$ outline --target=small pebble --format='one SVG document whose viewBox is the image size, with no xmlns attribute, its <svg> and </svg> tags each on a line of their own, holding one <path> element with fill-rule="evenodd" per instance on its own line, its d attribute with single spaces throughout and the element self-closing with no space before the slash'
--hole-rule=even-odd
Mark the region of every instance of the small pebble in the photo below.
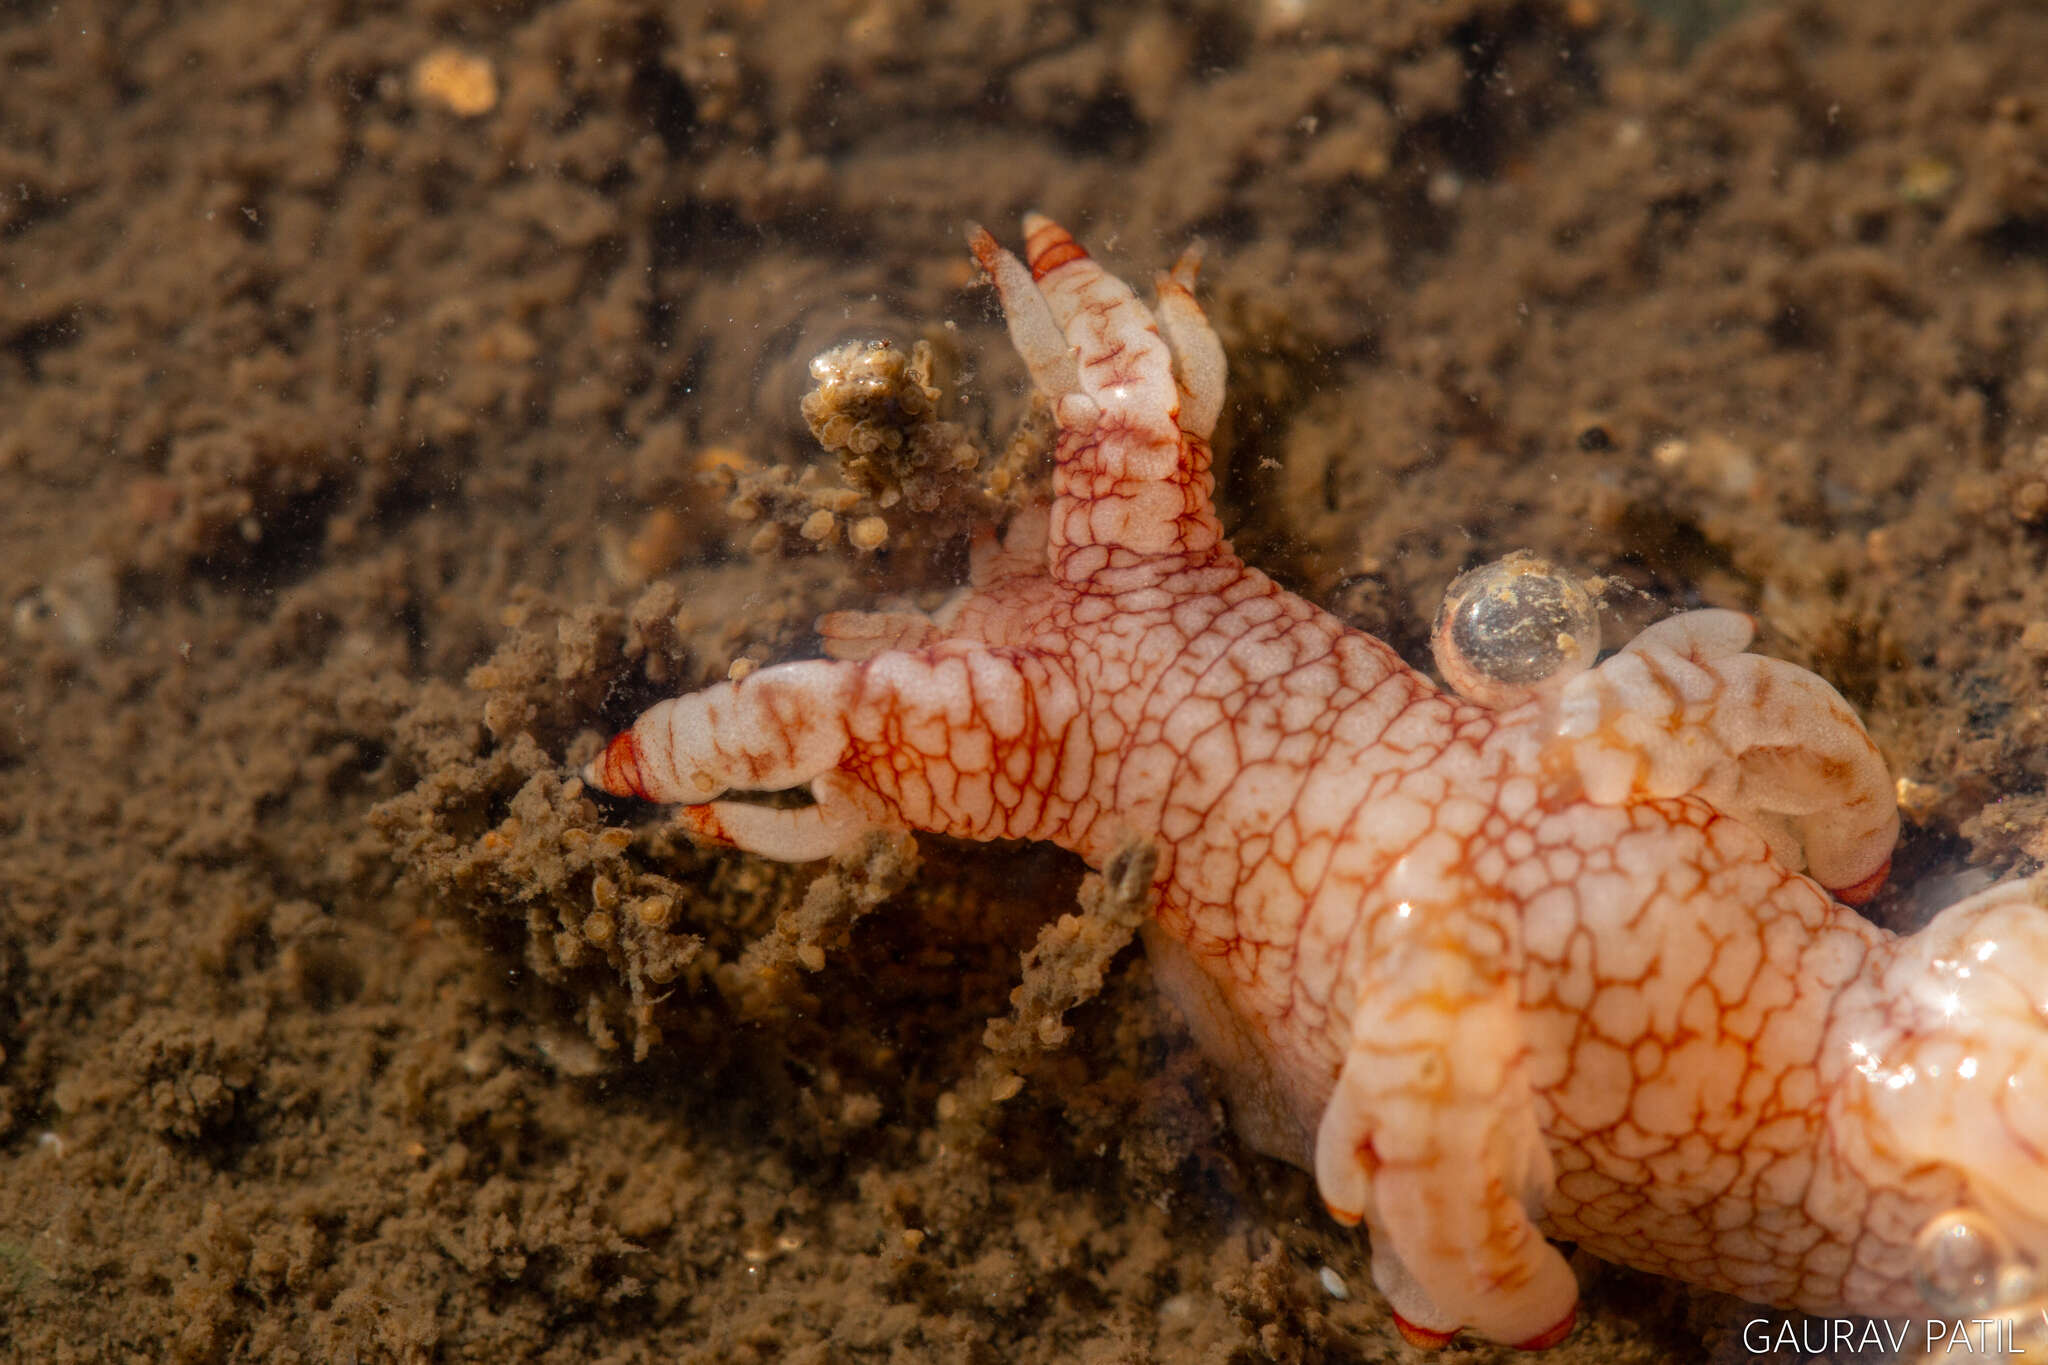
<svg viewBox="0 0 2048 1365">
<path fill-rule="evenodd" d="M 416 95 L 424 101 L 436 104 L 461 117 L 471 117 L 491 111 L 498 100 L 498 88 L 494 67 L 487 58 L 451 47 L 441 47 L 423 56 L 413 69 L 412 82 Z"/>
<path fill-rule="evenodd" d="M 875 551 L 887 541 L 890 529 L 883 517 L 870 515 L 855 522 L 849 529 L 848 538 L 853 547 L 862 551 Z"/>
<path fill-rule="evenodd" d="M 819 509 L 808 516 L 799 529 L 801 535 L 806 539 L 822 545 L 830 540 L 836 528 L 837 520 L 833 513 L 827 510 Z"/>
</svg>

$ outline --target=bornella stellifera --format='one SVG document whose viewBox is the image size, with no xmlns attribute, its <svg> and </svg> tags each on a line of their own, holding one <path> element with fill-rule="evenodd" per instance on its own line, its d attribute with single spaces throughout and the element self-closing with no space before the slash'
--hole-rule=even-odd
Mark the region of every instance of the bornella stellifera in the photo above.
<svg viewBox="0 0 2048 1365">
<path fill-rule="evenodd" d="M 836 613 L 822 628 L 839 657 L 783 664 L 653 706 L 587 769 L 603 791 L 682 805 L 677 818 L 696 835 L 782 861 L 825 858 L 877 828 L 1055 842 L 1097 867 L 1135 840 L 1156 848 L 1153 913 L 1142 934 L 1158 976 L 1224 1078 L 1236 1126 L 1252 1147 L 1311 1170 L 1331 1216 L 1370 1228 L 1373 1275 L 1411 1341 L 1440 1344 L 1460 1328 L 1533 1349 L 1570 1332 L 1578 1285 L 1550 1236 L 1628 1264 L 1758 1301 L 1819 1312 L 1926 1313 L 1930 1283 L 1976 1284 L 1984 1266 L 2029 1267 L 2048 1247 L 2048 913 L 2019 881 L 1969 897 L 1908 938 L 1885 933 L 1852 910 L 1884 881 L 1898 825 L 1892 784 L 1862 725 L 1834 689 L 1804 669 L 1748 652 L 1749 619 L 1715 610 L 1664 620 L 1594 667 L 1594 621 L 1535 564 L 1514 558 L 1457 588 L 1436 633 L 1447 693 L 1384 645 L 1284 589 L 1232 552 L 1213 509 L 1209 437 L 1223 402 L 1225 355 L 1193 295 L 1193 255 L 1159 277 L 1150 309 L 1051 220 L 1029 216 L 1023 262 L 976 229 L 971 247 L 1000 293 L 1012 337 L 1058 421 L 1055 496 L 981 548 L 968 590 L 930 619 Z M 776 810 L 724 795 L 803 787 L 814 804 Z"/>
</svg>

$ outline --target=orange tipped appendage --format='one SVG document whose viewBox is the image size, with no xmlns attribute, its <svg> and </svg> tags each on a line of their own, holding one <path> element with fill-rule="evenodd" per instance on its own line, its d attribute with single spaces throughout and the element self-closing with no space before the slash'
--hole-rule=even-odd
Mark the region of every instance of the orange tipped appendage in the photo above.
<svg viewBox="0 0 2048 1365">
<path fill-rule="evenodd" d="M 654 799 L 643 775 L 642 755 L 639 742 L 633 731 L 629 730 L 615 736 L 603 752 L 586 770 L 586 779 L 603 791 L 614 796 Z"/>
<path fill-rule="evenodd" d="M 1879 867 L 1863 879 L 1849 886 L 1830 888 L 1837 899 L 1850 906 L 1860 907 L 1869 903 L 1883 887 L 1891 872 L 1892 860 L 1888 855 Z"/>
<path fill-rule="evenodd" d="M 1392 1317 L 1398 1332 L 1409 1345 L 1421 1350 L 1440 1350 L 1449 1344 L 1457 1334 L 1456 1330 L 1438 1331 L 1422 1327 L 1410 1321 L 1396 1311 Z"/>
<path fill-rule="evenodd" d="M 1035 213 L 1026 215 L 1024 222 L 1026 241 L 1025 259 L 1035 280 L 1041 280 L 1058 268 L 1073 261 L 1088 258 L 1088 253 L 1065 228 L 1048 218 Z"/>
<path fill-rule="evenodd" d="M 1003 249 L 993 236 L 984 228 L 976 224 L 968 228 L 967 237 L 971 253 L 984 274 L 991 278 L 996 276 L 998 265 Z"/>
<path fill-rule="evenodd" d="M 1563 1342 L 1571 1333 L 1576 1323 L 1577 1311 L 1575 1306 L 1558 1324 L 1534 1337 L 1516 1344 L 1516 1349 L 1527 1351 L 1540 1351 L 1549 1349 Z"/>
</svg>

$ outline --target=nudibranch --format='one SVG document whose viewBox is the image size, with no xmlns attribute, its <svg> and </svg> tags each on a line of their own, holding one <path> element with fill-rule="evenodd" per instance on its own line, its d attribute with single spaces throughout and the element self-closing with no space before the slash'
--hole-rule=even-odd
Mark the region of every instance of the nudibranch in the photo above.
<svg viewBox="0 0 2048 1365">
<path fill-rule="evenodd" d="M 1574 1323 L 1578 1286 L 1553 1237 L 1610 1259 L 1777 1306 L 1896 1315 L 1923 1312 L 1924 1227 L 2028 1266 L 2048 1251 L 2048 916 L 2026 883 L 1997 885 L 1898 938 L 1851 910 L 1884 880 L 1899 822 L 1887 769 L 1849 705 L 1815 674 L 1749 651 L 1749 618 L 1717 610 L 1666 619 L 1596 666 L 1591 615 L 1536 562 L 1512 560 L 1456 590 L 1436 633 L 1443 690 L 1381 643 L 1286 590 L 1234 554 L 1213 511 L 1210 436 L 1223 402 L 1225 354 L 1195 299 L 1193 254 L 1159 277 L 1150 309 L 1051 220 L 1031 215 L 1022 262 L 977 229 L 970 245 L 999 292 L 1012 338 L 1058 421 L 1054 496 L 976 551 L 969 587 L 932 617 L 835 615 L 820 624 L 834 658 L 787 663 L 652 706 L 587 768 L 586 780 L 609 793 L 673 803 L 694 835 L 779 860 L 822 859 L 880 828 L 1056 842 L 1096 867 L 1135 839 L 1158 851 L 1146 951 L 1225 1085 L 1235 1125 L 1252 1147 L 1310 1170 L 1332 1217 L 1369 1228 L 1373 1275 L 1411 1341 L 1441 1343 L 1460 1328 L 1531 1349 L 1558 1341 Z M 725 797 L 808 786 L 812 804 L 780 809 Z"/>
</svg>

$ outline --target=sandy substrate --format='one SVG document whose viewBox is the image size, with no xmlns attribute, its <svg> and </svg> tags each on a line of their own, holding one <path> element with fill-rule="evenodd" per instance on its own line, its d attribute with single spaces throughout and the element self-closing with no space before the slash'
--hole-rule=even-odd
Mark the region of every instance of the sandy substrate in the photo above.
<svg viewBox="0 0 2048 1365">
<path fill-rule="evenodd" d="M 1207 300 L 1234 367 L 1219 443 L 1224 521 L 1250 559 L 1422 660 L 1425 623 L 1457 569 L 1526 546 L 1607 579 L 1613 638 L 1673 608 L 1715 603 L 1758 613 L 1766 649 L 1820 670 L 1860 706 L 1897 772 L 1910 823 L 1879 919 L 1908 925 L 1974 881 L 2048 858 L 2048 10 L 2026 1 L 1812 0 L 1755 13 L 1688 51 L 1605 0 L 1156 5 L 924 3 L 129 5 L 0 5 L 0 1237 L 0 1356 L 32 1362 L 1348 1362 L 1401 1357 L 1356 1239 L 1322 1216 L 1307 1176 L 1248 1154 L 1136 951 L 1120 891 L 1050 850 L 887 840 L 822 871 L 693 851 L 648 810 L 584 796 L 567 770 L 648 701 L 747 666 L 816 652 L 818 612 L 935 600 L 961 576 L 966 535 L 1030 488 L 1035 437 L 1018 364 L 961 247 L 961 227 L 1045 208 L 1136 280 L 1203 238 Z M 797 411 L 813 353 L 863 336 L 929 342 L 949 433 L 977 465 L 870 477 L 818 451 Z M 1561 1361 L 1742 1359 L 1743 1304 L 1585 1261 L 1587 1316 Z"/>
</svg>

